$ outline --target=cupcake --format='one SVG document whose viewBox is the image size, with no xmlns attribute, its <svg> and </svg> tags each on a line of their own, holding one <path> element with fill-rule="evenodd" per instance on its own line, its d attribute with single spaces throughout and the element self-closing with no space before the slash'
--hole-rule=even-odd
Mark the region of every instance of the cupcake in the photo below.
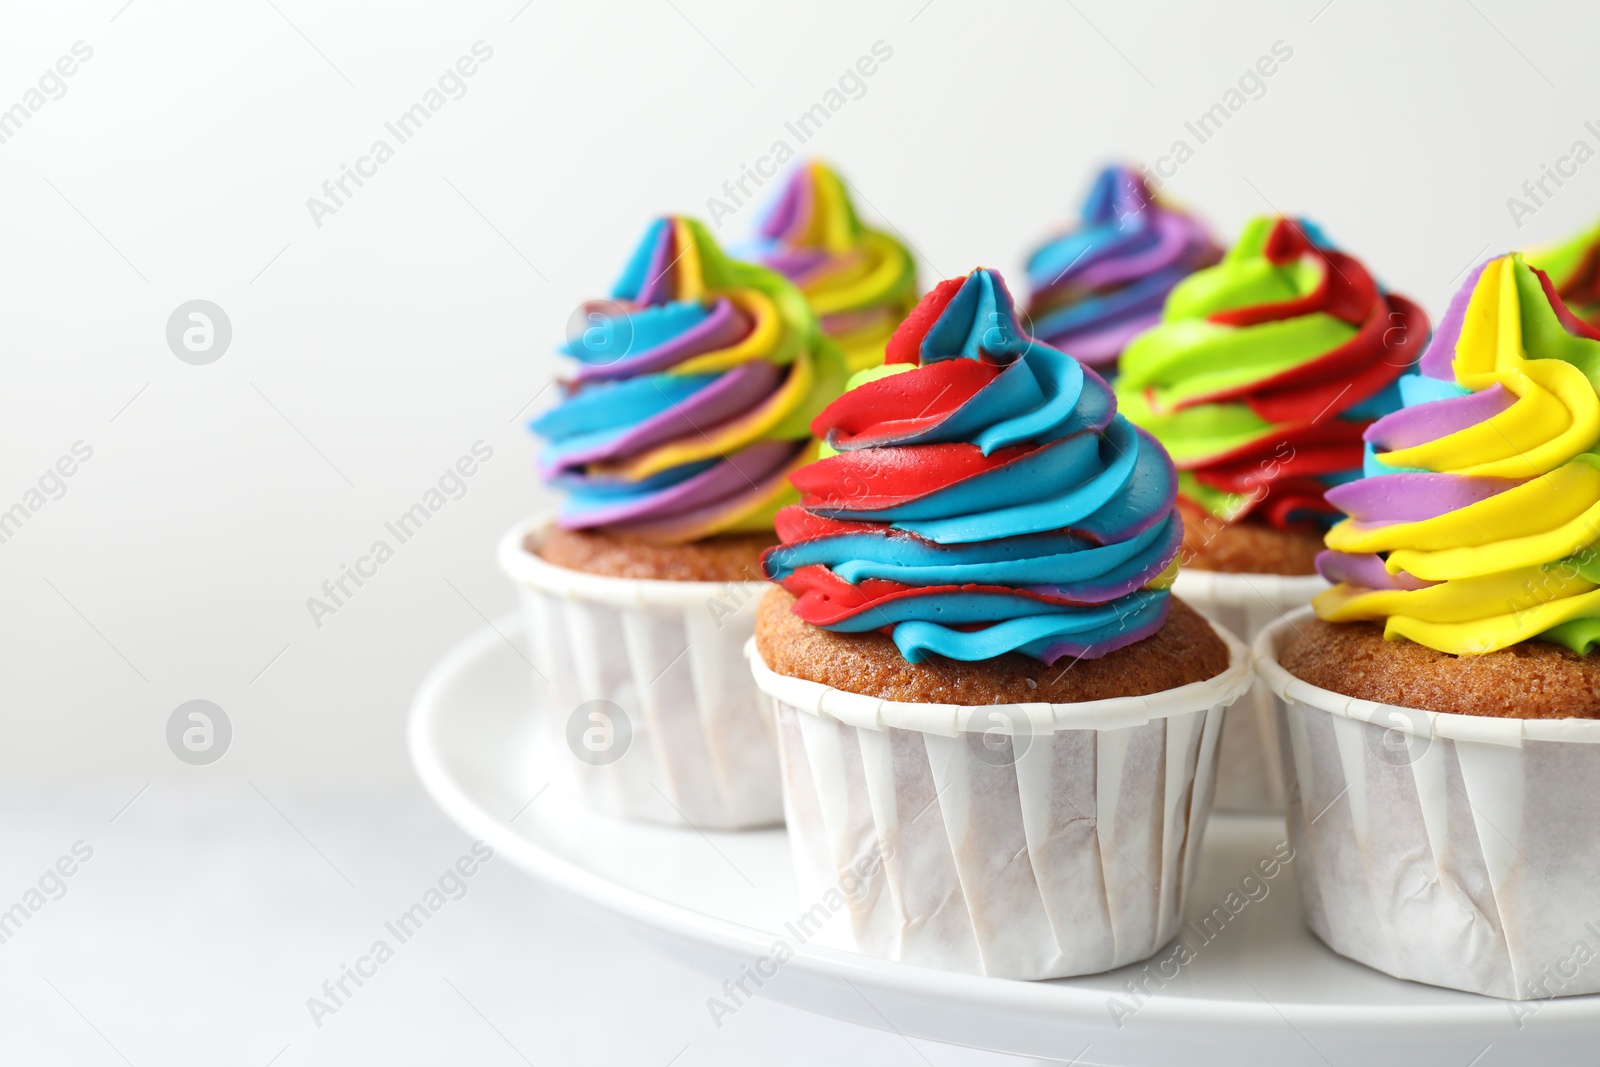
<svg viewBox="0 0 1600 1067">
<path fill-rule="evenodd" d="M 787 477 L 816 453 L 808 424 L 843 389 L 844 365 L 797 289 L 774 271 L 729 259 L 697 221 L 666 217 L 650 225 L 609 300 L 585 306 L 585 329 L 563 348 L 577 362 L 556 406 L 530 424 L 545 441 L 539 470 L 564 496 L 558 515 L 518 524 L 502 541 L 499 559 L 521 590 L 527 614 L 532 663 L 550 689 L 550 737 L 570 750 L 581 793 L 604 812 L 719 829 L 771 824 L 782 816 L 772 724 L 741 660 L 761 587 L 760 552 L 774 543 L 773 515 L 796 497 Z"/>
<path fill-rule="evenodd" d="M 1565 241 L 1527 252 L 1526 259 L 1530 266 L 1545 273 L 1551 280 L 1566 311 L 1588 325 L 1600 327 L 1600 223 L 1584 230 Z"/>
<path fill-rule="evenodd" d="M 1360 474 L 1363 432 L 1373 419 L 1399 406 L 1397 381 L 1422 350 L 1429 335 L 1429 319 L 1415 303 L 1381 288 L 1358 260 L 1334 249 L 1311 223 L 1281 218 L 1254 219 L 1221 263 L 1195 274 L 1174 288 L 1159 325 L 1134 341 L 1123 354 L 1117 389 L 1120 411 L 1167 446 L 1177 464 L 1179 501 L 1187 526 L 1179 594 L 1248 638 L 1285 611 L 1305 604 L 1326 585 L 1314 572 L 1323 532 L 1337 517 L 1326 491 Z M 1284 794 L 1276 757 L 1274 701 L 1261 687 L 1229 718 L 1219 780 L 1218 809 L 1256 811 L 1281 810 Z"/>
<path fill-rule="evenodd" d="M 1405 407 L 1368 428 L 1365 476 L 1330 491 L 1327 498 L 1347 517 L 1331 529 L 1318 567 L 1334 586 L 1316 598 L 1314 615 L 1286 619 L 1264 631 L 1256 644 L 1264 678 L 1287 703 L 1284 754 L 1289 775 L 1290 825 L 1308 925 L 1334 951 L 1401 978 L 1513 999 L 1600 992 L 1593 921 L 1600 912 L 1600 844 L 1592 830 L 1600 803 L 1600 584 L 1595 544 L 1600 537 L 1600 337 L 1565 312 L 1550 280 L 1513 255 L 1491 260 L 1468 276 L 1414 375 L 1401 379 Z"/>
<path fill-rule="evenodd" d="M 1031 295 L 1028 311 L 1033 335 L 1108 376 L 1116 374 L 1118 356 L 1134 337 L 1159 323 L 1163 305 L 1175 285 L 1196 271 L 1215 264 L 1223 254 L 1200 221 L 1163 203 L 1150 191 L 1144 179 L 1127 167 L 1111 166 L 1100 172 L 1082 209 L 1080 226 L 1045 242 L 1027 258 L 1027 272 Z"/>
<path fill-rule="evenodd" d="M 797 168 L 759 224 L 759 237 L 751 257 L 786 276 L 801 289 L 819 318 L 824 332 L 839 345 L 852 372 L 881 364 L 887 340 L 917 301 L 915 261 L 904 245 L 890 235 L 861 224 L 841 176 L 821 162 L 811 161 Z"/>
<path fill-rule="evenodd" d="M 1159 444 L 1118 415 L 1112 391 L 1093 371 L 1024 333 L 1000 276 L 982 269 L 938 285 L 893 335 L 883 367 L 860 373 L 814 423 L 824 457 L 793 474 L 802 500 L 778 513 L 779 545 L 765 553 L 766 573 L 779 584 L 762 602 L 750 655 L 758 683 L 776 706 L 789 836 L 808 899 L 836 900 L 850 913 L 836 932 L 838 943 L 875 956 L 933 967 L 1012 978 L 1039 979 L 1102 971 L 1147 957 L 1176 936 L 1209 809 L 1215 748 L 1224 708 L 1251 684 L 1247 651 L 1168 592 L 1183 532 L 1174 508 L 1177 473 Z"/>
</svg>

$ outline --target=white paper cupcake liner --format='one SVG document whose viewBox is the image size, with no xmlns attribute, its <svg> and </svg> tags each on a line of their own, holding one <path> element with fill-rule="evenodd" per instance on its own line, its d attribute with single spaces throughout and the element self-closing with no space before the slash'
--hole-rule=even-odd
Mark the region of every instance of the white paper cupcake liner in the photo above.
<svg viewBox="0 0 1600 1067">
<path fill-rule="evenodd" d="M 528 536 L 550 528 L 546 518 L 518 524 L 502 538 L 497 554 L 502 567 L 517 585 L 527 621 L 528 657 L 540 677 L 541 744 L 549 745 L 552 764 L 569 767 L 581 795 L 597 810 L 622 817 L 711 829 L 741 829 L 776 824 L 783 819 L 775 731 L 769 705 L 755 687 L 742 654 L 766 583 L 758 581 L 722 583 L 627 579 L 589 574 L 552 565 L 523 547 Z"/>
<path fill-rule="evenodd" d="M 1283 812 L 1286 795 L 1278 751 L 1277 724 L 1279 701 L 1260 680 L 1228 713 L 1220 742 L 1215 809 L 1221 812 L 1275 814 Z M 1318 576 L 1292 576 L 1224 573 L 1182 568 L 1173 589 L 1173 593 L 1250 644 L 1263 629 L 1287 613 L 1304 607 L 1329 584 Z"/>
<path fill-rule="evenodd" d="M 1266 628 L 1255 645 L 1261 679 L 1287 703 L 1283 717 L 1291 836 L 1307 922 L 1314 933 L 1336 952 L 1397 977 L 1515 1000 L 1600 992 L 1600 730 L 1600 721 L 1500 719 L 1402 708 L 1349 697 L 1293 678 L 1277 661 L 1278 652 L 1312 614 L 1306 610 Z"/>
<path fill-rule="evenodd" d="M 1216 748 L 1225 708 L 1248 689 L 1253 675 L 1245 645 L 1219 629 L 1230 650 L 1230 666 L 1216 678 L 1151 696 L 1062 705 L 1020 704 L 969 707 L 886 701 L 774 674 L 751 644 L 749 652 L 757 682 L 777 708 L 788 830 L 801 883 L 801 909 L 837 890 L 848 907 L 850 920 L 824 929 L 839 947 L 918 965 L 1018 979 L 1042 979 L 1099 972 L 1149 957 L 1177 934 L 1210 806 Z"/>
</svg>

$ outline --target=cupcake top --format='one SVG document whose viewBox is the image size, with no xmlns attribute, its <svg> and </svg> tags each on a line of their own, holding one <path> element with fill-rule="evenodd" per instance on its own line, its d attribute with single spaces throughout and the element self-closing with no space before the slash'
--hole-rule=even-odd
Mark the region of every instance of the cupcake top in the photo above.
<svg viewBox="0 0 1600 1067">
<path fill-rule="evenodd" d="M 531 422 L 531 429 L 549 440 L 539 462 L 545 478 L 568 492 L 557 521 L 562 528 L 598 530 L 660 543 L 682 543 L 721 534 L 771 530 L 774 512 L 794 497 L 786 477 L 815 452 L 808 425 L 826 403 L 841 392 L 845 374 L 837 349 L 823 337 L 803 295 L 776 272 L 727 258 L 700 222 L 670 216 L 652 222 L 614 289 L 613 300 L 593 302 L 584 309 L 589 327 L 561 349 L 579 362 L 556 407 Z"/>
<path fill-rule="evenodd" d="M 1582 231 L 1565 241 L 1527 252 L 1526 258 L 1529 265 L 1548 274 L 1561 299 L 1571 313 L 1589 325 L 1600 327 L 1600 223 Z"/>
<path fill-rule="evenodd" d="M 1310 222 L 1268 217 L 1253 220 L 1220 264 L 1194 274 L 1174 288 L 1159 325 L 1134 341 L 1123 354 L 1117 390 L 1121 411 L 1167 446 L 1179 470 L 1179 491 L 1184 500 L 1226 524 L 1248 519 L 1281 529 L 1321 531 L 1337 517 L 1325 498 L 1326 489 L 1360 475 L 1363 431 L 1373 418 L 1399 407 L 1396 381 L 1426 345 L 1430 326 L 1426 314 L 1411 301 L 1382 289 L 1358 260 L 1333 248 Z"/>
<path fill-rule="evenodd" d="M 1600 455 L 1600 334 L 1566 311 L 1549 277 L 1527 266 L 1519 254 L 1492 259 L 1473 271 L 1453 300 L 1418 370 L 1401 381 L 1405 407 L 1369 427 L 1365 477 L 1329 492 L 1328 499 L 1349 517 L 1331 529 L 1318 568 L 1336 586 L 1314 600 L 1317 613 L 1330 621 L 1383 620 L 1387 637 L 1402 636 L 1446 654 L 1481 654 L 1537 637 L 1586 653 L 1600 633 Z"/>
<path fill-rule="evenodd" d="M 1050 664 L 1065 656 L 1096 657 L 1156 633 L 1166 618 L 1183 526 L 1174 508 L 1176 472 L 1162 447 L 1119 415 L 1111 389 L 1091 369 L 1025 333 L 1001 277 L 981 269 L 938 285 L 917 307 L 890 339 L 885 366 L 856 374 L 849 390 L 820 414 L 812 428 L 825 439 L 821 459 L 793 473 L 802 500 L 776 518 L 780 544 L 763 557 L 767 574 L 798 598 L 793 611 L 806 622 L 839 632 L 884 631 L 913 664 L 933 653 L 955 660 L 985 660 L 1016 651 Z"/>
<path fill-rule="evenodd" d="M 1032 295 L 1028 310 L 1034 335 L 1104 373 L 1114 373 L 1119 355 L 1132 338 L 1158 323 L 1163 304 L 1176 284 L 1197 270 L 1217 263 L 1222 253 L 1201 222 L 1158 201 L 1141 176 L 1125 166 L 1111 166 L 1100 172 L 1082 209 L 1080 227 L 1048 240 L 1028 257 L 1027 272 Z"/>
<path fill-rule="evenodd" d="M 841 347 L 852 372 L 881 363 L 885 344 L 898 324 L 917 302 L 915 263 L 905 246 L 887 234 L 861 224 L 841 177 L 823 163 L 813 161 L 799 166 L 759 225 L 759 238 L 753 258 L 785 275 L 800 288 L 821 320 L 823 331 Z"/>
</svg>

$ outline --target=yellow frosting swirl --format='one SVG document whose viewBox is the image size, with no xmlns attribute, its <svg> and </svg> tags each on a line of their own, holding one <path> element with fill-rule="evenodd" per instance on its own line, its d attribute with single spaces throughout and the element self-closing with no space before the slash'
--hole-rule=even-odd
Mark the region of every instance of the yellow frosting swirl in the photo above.
<svg viewBox="0 0 1600 1067">
<path fill-rule="evenodd" d="M 1321 566 L 1325 576 L 1344 579 L 1314 602 L 1320 616 L 1333 621 L 1384 620 L 1386 637 L 1405 637 L 1451 655 L 1484 653 L 1539 636 L 1585 649 L 1600 631 L 1600 454 L 1600 397 L 1596 387 L 1600 342 L 1566 331 L 1539 276 L 1514 255 L 1491 260 L 1462 291 L 1437 335 L 1421 369 L 1437 378 L 1406 380 L 1407 408 L 1369 430 L 1368 477 L 1332 492 L 1328 498 L 1352 516 L 1331 528 Z M 1361 565 L 1376 556 L 1391 580 L 1384 589 L 1374 567 Z"/>
<path fill-rule="evenodd" d="M 783 273 L 801 289 L 820 321 L 825 334 L 840 347 L 852 373 L 882 364 L 887 341 L 918 300 L 914 260 L 902 241 L 860 222 L 842 177 L 824 163 L 813 160 L 798 169 L 760 225 L 762 244 L 756 255 L 766 265 Z"/>
</svg>

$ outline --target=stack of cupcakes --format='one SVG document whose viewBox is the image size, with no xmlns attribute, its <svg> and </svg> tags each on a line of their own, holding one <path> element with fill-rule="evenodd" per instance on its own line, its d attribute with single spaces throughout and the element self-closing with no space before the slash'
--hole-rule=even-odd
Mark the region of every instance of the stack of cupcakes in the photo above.
<svg viewBox="0 0 1600 1067">
<path fill-rule="evenodd" d="M 1399 977 L 1514 999 L 1600 992 L 1600 969 L 1573 964 L 1575 951 L 1594 958 L 1591 923 L 1600 912 L 1600 851 L 1591 828 L 1600 813 L 1600 661 L 1591 654 L 1600 628 L 1600 335 L 1566 310 L 1550 280 L 1513 255 L 1492 260 L 1472 273 L 1452 303 L 1415 376 L 1403 380 L 1405 407 L 1367 429 L 1366 477 L 1328 493 L 1347 518 L 1329 532 L 1319 568 L 1336 586 L 1316 599 L 1316 616 L 1290 617 L 1264 631 L 1255 645 L 1264 678 L 1288 703 L 1284 752 L 1290 772 L 1290 826 L 1309 925 L 1334 950 Z"/>
<path fill-rule="evenodd" d="M 774 737 L 742 659 L 761 589 L 760 552 L 774 543 L 773 515 L 795 497 L 787 477 L 816 453 L 808 424 L 844 387 L 844 364 L 798 290 L 776 272 L 727 259 L 701 224 L 679 217 L 652 223 L 609 300 L 586 308 L 588 327 L 565 348 L 578 363 L 557 406 L 531 424 L 549 442 L 540 459 L 545 478 L 567 494 L 558 518 L 521 523 L 502 540 L 499 559 L 520 588 L 528 618 L 532 663 L 551 688 L 552 725 L 588 799 L 602 810 L 632 817 L 724 828 L 771 824 L 781 817 Z"/>
<path fill-rule="evenodd" d="M 1311 223 L 1282 218 L 1261 218 L 1251 222 L 1221 264 L 1194 274 L 1173 289 L 1159 325 L 1134 340 L 1123 353 L 1117 388 L 1120 410 L 1169 449 L 1179 469 L 1179 506 L 1185 516 L 1184 571 L 1177 590 L 1202 610 L 1247 638 L 1326 587 L 1313 567 L 1323 532 L 1336 516 L 1326 491 L 1361 473 L 1363 432 L 1373 419 L 1399 406 L 1397 381 L 1428 341 L 1429 318 L 1411 301 L 1384 290 L 1358 260 L 1333 248 Z M 1229 810 L 1281 811 L 1285 791 L 1277 768 L 1273 697 L 1262 688 L 1231 717 L 1224 739 L 1218 806 Z"/>
<path fill-rule="evenodd" d="M 1134 174 L 1112 168 L 1097 181 L 1081 230 L 1039 249 L 1030 262 L 1036 332 L 1024 327 L 1002 278 L 986 268 L 942 283 L 919 302 L 905 248 L 859 223 L 837 175 L 816 163 L 800 170 L 763 223 L 758 265 L 730 260 L 694 221 L 658 219 L 566 352 L 578 362 L 555 408 L 536 419 L 543 474 L 566 494 L 560 513 L 510 530 L 499 555 L 523 594 L 534 666 L 550 686 L 547 744 L 565 756 L 591 805 L 627 817 L 731 830 L 786 821 L 803 889 L 846 908 L 834 942 L 893 961 L 1034 980 L 1104 971 L 1152 956 L 1178 933 L 1212 803 L 1260 811 L 1285 802 L 1308 924 L 1333 950 L 1399 977 L 1514 999 L 1600 992 L 1600 969 L 1566 968 L 1600 916 L 1600 851 L 1586 834 L 1600 769 L 1600 437 L 1600 254 L 1593 233 L 1536 255 L 1549 275 L 1511 254 L 1474 269 L 1431 339 L 1428 317 L 1303 221 L 1256 219 L 1224 258 L 1196 223 L 1156 203 Z M 1251 655 L 1225 626 L 1252 634 L 1264 684 L 1255 688 Z"/>
<path fill-rule="evenodd" d="M 839 346 L 852 373 L 881 364 L 886 342 L 917 300 L 915 264 L 907 248 L 893 236 L 862 224 L 841 176 L 822 162 L 812 160 L 797 169 L 759 225 L 759 237 L 751 258 L 782 273 L 801 289 L 820 319 L 823 331 Z"/>
<path fill-rule="evenodd" d="M 802 502 L 778 514 L 780 546 L 766 553 L 767 573 L 782 585 L 763 602 L 751 654 L 758 685 L 775 700 L 781 739 L 787 822 L 800 874 L 813 889 L 854 884 L 846 944 L 889 959 L 1012 978 L 1046 978 L 1100 971 L 1147 957 L 1177 934 L 1208 811 L 1222 710 L 1251 684 L 1245 648 L 1168 592 L 1183 531 L 1174 507 L 1177 474 L 1162 447 L 1121 417 L 1106 382 L 1070 357 L 1026 335 L 999 276 L 979 270 L 936 287 L 893 336 L 885 367 L 861 373 L 815 423 L 825 458 L 794 472 Z"/>
</svg>

